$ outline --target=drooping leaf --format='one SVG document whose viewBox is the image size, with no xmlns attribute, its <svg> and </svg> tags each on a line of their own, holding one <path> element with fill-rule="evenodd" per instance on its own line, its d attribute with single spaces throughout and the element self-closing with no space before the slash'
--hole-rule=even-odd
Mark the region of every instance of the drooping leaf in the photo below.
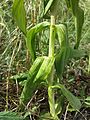
<svg viewBox="0 0 90 120">
<path fill-rule="evenodd" d="M 34 83 L 34 80 L 36 76 L 36 74 L 37 74 L 40 67 L 44 59 L 43 57 L 40 57 L 36 59 L 33 64 L 29 72 L 29 76 L 26 82 L 25 83 L 23 90 L 20 97 L 20 105 L 22 110 L 24 106 L 22 105 L 25 104 L 26 105 L 31 98 L 33 94 L 33 93 L 37 88 L 41 81 L 35 81 Z"/>
<path fill-rule="evenodd" d="M 12 14 L 14 19 L 19 27 L 26 36 L 26 15 L 24 5 L 24 0 L 14 0 L 13 6 L 12 9 Z"/>
<path fill-rule="evenodd" d="M 5 110 L 4 112 L 0 112 L 0 120 L 23 120 L 25 119 L 17 114 L 17 113 L 9 111 L 6 112 Z"/>
<path fill-rule="evenodd" d="M 67 29 L 65 25 L 63 24 L 58 24 L 60 25 L 56 25 L 56 30 L 58 37 L 61 49 L 63 47 L 67 47 L 69 43 L 67 33 Z"/>
<path fill-rule="evenodd" d="M 37 88 L 40 84 L 42 81 L 43 83 L 43 80 L 47 79 L 49 74 L 50 74 L 52 67 L 54 63 L 54 60 L 56 59 L 49 57 L 39 57 L 38 59 L 37 57 L 33 64 L 29 72 L 29 76 L 26 82 L 25 83 L 22 93 L 20 99 L 21 108 L 22 108 L 22 104 L 25 104 L 26 105 L 31 98 L 33 94 L 33 93 Z"/>
<path fill-rule="evenodd" d="M 52 88 L 56 88 L 60 89 L 65 97 L 66 97 L 70 104 L 74 109 L 79 111 L 79 110 L 81 107 L 81 103 L 79 99 L 75 96 L 67 89 L 64 87 L 65 86 L 60 84 L 58 85 L 52 86 Z"/>
<path fill-rule="evenodd" d="M 61 78 L 63 71 L 69 57 L 70 53 L 69 40 L 68 42 L 67 35 L 67 31 L 65 26 L 61 24 L 60 25 L 56 25 L 56 28 L 59 41 L 60 45 L 60 50 L 58 54 L 57 54 L 55 59 L 55 63 L 57 74 L 59 77 L 60 78 Z"/>
<path fill-rule="evenodd" d="M 65 60 L 66 48 L 63 48 L 60 52 L 60 54 L 59 52 L 57 56 L 56 54 L 55 62 L 55 66 L 57 74 L 59 77 L 60 79 L 62 76 L 62 75 L 65 65 Z"/>
<path fill-rule="evenodd" d="M 26 43 L 27 47 L 29 50 L 33 61 L 34 61 L 36 57 L 35 46 L 35 38 L 36 34 L 44 29 L 50 25 L 51 24 L 47 22 L 44 22 L 40 23 L 33 27 L 29 30 L 28 29 Z"/>
</svg>

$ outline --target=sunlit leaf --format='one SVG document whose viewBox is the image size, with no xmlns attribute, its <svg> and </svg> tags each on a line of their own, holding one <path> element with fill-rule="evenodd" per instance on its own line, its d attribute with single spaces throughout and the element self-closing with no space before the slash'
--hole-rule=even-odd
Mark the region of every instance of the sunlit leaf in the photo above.
<svg viewBox="0 0 90 120">
<path fill-rule="evenodd" d="M 14 0 L 13 7 L 12 6 L 12 11 L 13 17 L 17 24 L 24 34 L 26 34 L 26 15 L 24 5 L 24 0 Z"/>
<path fill-rule="evenodd" d="M 30 54 L 31 56 L 33 61 L 34 61 L 36 57 L 35 44 L 35 38 L 36 34 L 44 29 L 50 25 L 51 24 L 47 22 L 44 22 L 40 23 L 33 27 L 29 30 L 28 29 L 26 42 L 27 46 L 28 50 L 29 48 Z"/>
<path fill-rule="evenodd" d="M 33 64 L 29 72 L 29 76 L 26 82 L 25 83 L 23 90 L 21 94 L 20 101 L 21 108 L 23 109 L 23 104 L 27 104 L 27 103 L 31 98 L 33 94 L 33 93 L 37 88 L 41 81 L 35 81 L 34 83 L 34 80 L 36 76 L 36 74 L 37 74 L 40 67 L 44 59 L 43 57 L 40 57 L 36 59 Z"/>
<path fill-rule="evenodd" d="M 51 57 L 45 57 L 43 62 L 35 78 L 35 81 L 39 79 L 39 81 L 42 80 L 48 79 L 47 78 L 51 71 L 54 64 L 55 58 Z"/>
</svg>

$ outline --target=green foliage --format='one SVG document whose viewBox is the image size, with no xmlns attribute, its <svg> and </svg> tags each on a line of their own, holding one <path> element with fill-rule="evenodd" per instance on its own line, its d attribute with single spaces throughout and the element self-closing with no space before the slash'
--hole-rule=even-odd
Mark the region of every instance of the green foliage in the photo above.
<svg viewBox="0 0 90 120">
<path fill-rule="evenodd" d="M 50 8 L 54 0 L 49 0 L 45 2 L 46 4 L 45 3 L 45 8 L 44 15 L 46 15 Z"/>
<path fill-rule="evenodd" d="M 24 34 L 26 34 L 26 15 L 24 5 L 24 0 L 14 0 L 13 6 L 12 9 L 13 18 L 14 18 L 17 24 Z"/>
<path fill-rule="evenodd" d="M 59 84 L 59 85 L 52 86 L 52 88 L 56 88 L 60 89 L 65 97 L 66 97 L 70 104 L 75 110 L 79 110 L 81 107 L 81 103 L 79 99 L 73 95 L 70 91 L 66 89 L 63 85 Z"/>
<path fill-rule="evenodd" d="M 17 24 L 26 36 L 26 44 L 32 58 L 33 64 L 30 69 L 29 72 L 29 74 L 25 83 L 23 90 L 21 94 L 20 101 L 20 108 L 23 109 L 23 104 L 26 105 L 32 97 L 34 92 L 40 85 L 43 81 L 47 82 L 48 84 L 48 99 L 50 107 L 50 113 L 54 120 L 59 120 L 58 116 L 57 116 L 62 110 L 63 96 L 65 96 L 69 102 L 72 107 L 76 110 L 79 111 L 80 107 L 81 109 L 81 104 L 80 100 L 76 97 L 67 89 L 61 84 L 54 85 L 54 74 L 56 70 L 56 72 L 58 76 L 55 82 L 55 83 L 59 83 L 57 81 L 59 77 L 61 79 L 64 69 L 65 65 L 67 64 L 68 60 L 69 59 L 73 57 L 73 54 L 76 54 L 75 56 L 76 56 L 78 51 L 74 50 L 74 48 L 70 46 L 70 44 L 68 38 L 68 32 L 67 27 L 63 24 L 55 25 L 55 18 L 57 14 L 59 11 L 59 7 L 57 7 L 56 9 L 57 4 L 59 6 L 59 4 L 60 0 L 55 0 L 57 1 L 51 0 L 44 0 L 44 5 L 45 11 L 44 15 L 46 15 L 50 10 L 51 18 L 51 26 L 49 22 L 44 22 L 40 23 L 33 27 L 26 31 L 26 27 L 25 10 L 23 1 L 19 0 L 15 0 L 13 6 L 13 16 L 17 23 Z M 78 48 L 80 41 L 81 37 L 81 33 L 82 27 L 84 20 L 84 15 L 83 11 L 79 6 L 79 0 L 75 1 L 77 0 L 71 1 L 73 0 L 66 0 L 66 3 L 68 7 L 72 10 L 73 15 L 75 19 L 76 35 L 76 41 L 75 48 Z M 49 50 L 48 56 L 37 57 L 36 54 L 36 35 L 46 28 L 50 28 Z M 62 93 L 62 98 L 60 102 L 58 101 L 55 105 L 54 92 L 53 88 L 54 89 L 60 89 Z M 55 38 L 56 32 L 58 37 L 59 43 L 59 51 L 56 51 L 55 56 L 54 54 Z M 55 62 L 55 66 L 54 68 L 54 64 Z M 19 20 L 23 19 L 22 20 L 22 21 Z"/>
<path fill-rule="evenodd" d="M 75 21 L 76 35 L 76 41 L 75 48 L 76 50 L 79 46 L 80 41 L 81 37 L 82 25 L 83 27 L 84 19 L 84 12 L 79 6 L 79 0 L 68 0 L 70 1 L 66 0 L 67 5 L 72 11 Z"/>
<path fill-rule="evenodd" d="M 90 107 L 90 96 L 88 96 L 85 100 L 85 105 L 86 103 L 87 107 Z"/>
<path fill-rule="evenodd" d="M 35 80 L 36 82 L 39 78 L 39 82 L 41 80 L 45 80 L 49 77 L 48 76 L 51 72 L 52 68 L 54 64 L 55 59 L 52 57 L 45 57 L 43 62 L 36 76 Z"/>
<path fill-rule="evenodd" d="M 55 64 L 57 73 L 60 78 L 61 78 L 61 76 L 63 72 L 63 71 L 68 59 L 69 59 L 70 54 L 70 50 L 69 43 L 67 36 L 67 31 L 65 26 L 61 24 L 60 25 L 56 25 L 56 30 L 57 32 L 60 45 L 60 50 L 58 54 L 56 55 L 56 59 Z"/>
<path fill-rule="evenodd" d="M 34 81 L 35 78 L 38 72 L 38 70 L 39 70 L 42 63 L 44 59 L 43 57 L 40 57 L 36 59 L 33 64 L 32 67 L 31 67 L 29 72 L 29 76 L 25 84 L 20 98 L 20 103 L 22 107 L 23 104 L 27 104 L 28 102 L 31 98 L 33 94 L 33 93 L 36 89 L 40 83 L 42 81 Z"/>
<path fill-rule="evenodd" d="M 9 111 L 5 112 L 0 112 L 0 120 L 24 120 L 23 117 L 19 116 L 17 113 Z"/>
<path fill-rule="evenodd" d="M 33 62 L 36 58 L 36 54 L 35 47 L 35 37 L 38 32 L 40 32 L 47 27 L 50 26 L 50 23 L 46 22 L 41 22 L 43 23 L 40 23 L 33 27 L 29 30 L 27 32 L 27 36 L 26 43 L 27 47 L 30 52 L 30 54 L 32 58 Z"/>
</svg>

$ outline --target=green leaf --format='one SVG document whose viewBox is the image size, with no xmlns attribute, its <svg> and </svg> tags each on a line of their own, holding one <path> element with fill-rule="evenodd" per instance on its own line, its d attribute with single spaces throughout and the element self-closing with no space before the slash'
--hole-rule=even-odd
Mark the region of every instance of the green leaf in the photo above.
<svg viewBox="0 0 90 120">
<path fill-rule="evenodd" d="M 74 49 L 70 47 L 70 54 L 69 58 L 80 58 L 85 56 L 86 55 L 84 50 Z"/>
<path fill-rule="evenodd" d="M 44 15 L 47 14 L 47 13 L 51 6 L 54 0 L 49 0 L 46 6 L 45 5 L 45 10 Z"/>
<path fill-rule="evenodd" d="M 47 17 L 48 14 L 49 18 L 48 16 L 49 19 L 51 15 L 55 16 L 59 15 L 60 17 L 61 11 L 61 1 L 59 0 L 48 0 L 46 1 L 44 7 L 45 5 L 44 9 L 45 9 L 44 13 L 44 17 Z"/>
<path fill-rule="evenodd" d="M 52 88 L 56 88 L 61 89 L 61 90 L 63 94 L 67 99 L 72 107 L 76 110 L 79 110 L 81 107 L 81 103 L 79 99 L 72 94 L 69 90 L 64 87 L 65 86 L 60 84 L 58 85 L 52 86 Z"/>
<path fill-rule="evenodd" d="M 75 21 L 76 37 L 76 41 L 75 48 L 76 50 L 79 46 L 81 37 L 82 28 L 84 21 L 84 12 L 79 6 L 79 0 L 66 0 L 67 5 L 70 9 L 71 8 Z"/>
<path fill-rule="evenodd" d="M 65 0 L 68 8 L 70 8 L 70 0 Z"/>
<path fill-rule="evenodd" d="M 88 96 L 85 100 L 90 102 L 90 96 Z"/>
<path fill-rule="evenodd" d="M 50 114 L 51 113 L 42 113 L 44 114 L 40 115 L 40 120 L 53 120 L 53 119 Z"/>
<path fill-rule="evenodd" d="M 54 63 L 54 61 L 55 59 L 51 57 L 39 57 L 38 59 L 37 57 L 33 64 L 29 72 L 29 76 L 26 82 L 25 83 L 22 93 L 20 99 L 21 108 L 23 109 L 22 106 L 23 108 L 22 104 L 25 104 L 26 105 L 31 98 L 33 94 L 33 93 L 37 88 L 40 84 L 42 81 L 43 83 L 43 80 L 47 79 L 49 74 L 50 74 L 52 67 Z"/>
<path fill-rule="evenodd" d="M 43 62 L 35 78 L 35 80 L 36 82 L 39 78 L 39 80 L 43 80 L 47 79 L 47 78 L 51 71 L 54 64 L 55 59 L 52 57 L 45 57 Z"/>
<path fill-rule="evenodd" d="M 27 72 L 23 73 L 21 73 L 10 77 L 10 79 L 15 81 L 16 80 L 19 82 L 26 80 L 27 80 L 27 79 L 29 75 L 29 73 Z"/>
<path fill-rule="evenodd" d="M 44 59 L 43 57 L 40 57 L 36 59 L 33 64 L 29 72 L 29 76 L 26 82 L 25 83 L 23 90 L 20 97 L 20 106 L 22 110 L 24 106 L 22 105 L 25 104 L 26 105 L 31 98 L 33 94 L 33 93 L 37 88 L 40 84 L 41 81 L 35 81 L 34 83 L 34 80 L 38 72 L 38 70 L 39 70 L 42 63 Z"/>
<path fill-rule="evenodd" d="M 56 29 L 59 41 L 60 45 L 60 50 L 58 54 L 56 54 L 55 61 L 55 65 L 57 73 L 57 74 L 59 77 L 60 79 L 62 76 L 63 71 L 68 59 L 69 59 L 70 53 L 69 41 L 68 41 L 67 37 L 67 33 L 66 26 L 62 24 L 58 25 L 56 25 Z"/>
<path fill-rule="evenodd" d="M 71 9 L 75 20 L 75 24 L 76 34 L 76 43 L 74 48 L 77 49 L 79 46 L 81 38 L 82 27 L 84 22 L 84 12 L 79 6 L 79 1 L 81 0 L 66 0 L 66 3 L 69 9 L 70 8 Z"/>
<path fill-rule="evenodd" d="M 27 47 L 29 50 L 33 61 L 34 61 L 36 57 L 35 46 L 35 38 L 36 34 L 44 29 L 49 26 L 50 26 L 50 23 L 46 22 L 41 22 L 43 23 L 40 23 L 33 27 L 29 30 L 28 29 L 26 43 Z"/>
<path fill-rule="evenodd" d="M 75 16 L 75 20 L 76 34 L 76 43 L 74 48 L 76 48 L 76 50 L 79 46 L 81 38 L 82 27 L 84 22 L 84 11 L 79 7 L 78 6 L 77 11 Z"/>
<path fill-rule="evenodd" d="M 90 107 L 90 96 L 88 96 L 85 100 L 85 104 L 89 107 Z"/>
<path fill-rule="evenodd" d="M 58 24 L 60 25 L 56 25 L 56 30 L 58 37 L 61 49 L 62 47 L 66 47 L 70 45 L 68 45 L 69 43 L 67 33 L 67 29 L 65 25 L 63 24 Z"/>
<path fill-rule="evenodd" d="M 58 77 L 61 78 L 62 76 L 63 71 L 65 66 L 65 58 L 66 52 L 66 48 L 64 48 L 59 52 L 60 53 L 56 55 L 55 60 L 55 66 Z"/>
<path fill-rule="evenodd" d="M 55 104 L 55 111 L 56 115 L 60 114 L 63 108 L 64 102 L 64 96 L 62 95 L 58 97 Z"/>
<path fill-rule="evenodd" d="M 9 111 L 5 112 L 4 110 L 4 112 L 0 112 L 0 120 L 24 120 L 23 117 L 19 116 L 17 113 Z"/>
<path fill-rule="evenodd" d="M 12 9 L 12 14 L 14 19 L 21 30 L 26 36 L 26 15 L 24 5 L 24 0 L 14 0 L 13 6 Z"/>
</svg>

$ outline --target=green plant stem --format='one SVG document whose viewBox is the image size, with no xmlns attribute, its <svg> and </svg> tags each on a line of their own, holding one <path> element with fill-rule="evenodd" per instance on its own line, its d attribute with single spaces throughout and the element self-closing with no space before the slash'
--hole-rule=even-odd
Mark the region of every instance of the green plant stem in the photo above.
<svg viewBox="0 0 90 120">
<path fill-rule="evenodd" d="M 51 73 L 49 77 L 48 86 L 48 97 L 50 109 L 50 113 L 54 120 L 58 120 L 58 118 L 55 114 L 55 105 L 54 92 L 52 88 L 50 86 L 54 85 L 53 84 L 54 74 L 54 67 L 53 65 Z M 55 17 L 53 16 L 51 16 L 51 22 L 50 29 L 50 33 L 49 46 L 49 57 L 54 57 L 54 49 L 55 35 Z"/>
<path fill-rule="evenodd" d="M 49 57 L 54 57 L 54 47 L 55 35 L 55 17 L 53 16 L 51 16 L 51 21 L 50 30 L 50 34 L 49 47 Z"/>
</svg>

